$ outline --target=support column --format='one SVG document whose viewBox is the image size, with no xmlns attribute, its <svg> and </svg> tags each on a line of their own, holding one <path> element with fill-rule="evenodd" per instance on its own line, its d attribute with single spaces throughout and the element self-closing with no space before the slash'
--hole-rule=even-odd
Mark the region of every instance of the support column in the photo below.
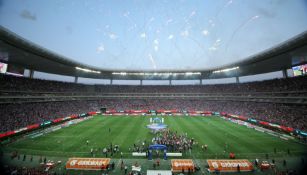
<svg viewBox="0 0 307 175">
<path fill-rule="evenodd" d="M 169 85 L 172 85 L 172 80 L 170 79 L 169 81 Z"/>
<path fill-rule="evenodd" d="M 282 70 L 283 78 L 288 78 L 288 76 L 287 69 L 284 69 Z"/>
<path fill-rule="evenodd" d="M 202 79 L 200 79 L 200 85 L 202 85 Z"/>
<path fill-rule="evenodd" d="M 143 84 L 143 80 L 141 78 L 140 83 L 141 87 Z"/>
<path fill-rule="evenodd" d="M 75 76 L 74 81 L 74 83 L 78 83 L 78 78 L 79 77 Z"/>
<path fill-rule="evenodd" d="M 33 79 L 34 73 L 34 72 L 31 68 L 29 71 L 29 75 L 30 79 Z"/>
<path fill-rule="evenodd" d="M 113 85 L 113 79 L 110 79 L 110 85 Z"/>
<path fill-rule="evenodd" d="M 240 83 L 239 78 L 237 75 L 236 79 L 236 83 Z"/>
</svg>

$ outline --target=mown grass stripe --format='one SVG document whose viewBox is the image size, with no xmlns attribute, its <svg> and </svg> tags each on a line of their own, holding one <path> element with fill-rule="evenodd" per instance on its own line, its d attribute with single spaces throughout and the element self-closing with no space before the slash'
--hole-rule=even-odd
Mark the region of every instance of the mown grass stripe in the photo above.
<svg viewBox="0 0 307 175">
<path fill-rule="evenodd" d="M 5 153 L 14 150 L 18 150 L 22 153 L 37 155 L 43 154 L 49 156 L 90 156 L 90 148 L 101 148 L 109 146 L 110 143 L 120 145 L 120 150 L 124 152 L 125 156 L 131 157 L 131 152 L 128 152 L 128 148 L 133 146 L 133 143 L 145 140 L 150 142 L 153 136 L 146 127 L 149 122 L 149 116 L 97 116 L 92 119 L 80 123 L 33 139 L 27 138 L 8 145 L 4 147 Z M 224 120 L 218 117 L 186 117 L 164 116 L 165 122 L 173 131 L 177 131 L 179 134 L 188 133 L 188 137 L 193 137 L 199 143 L 199 147 L 194 147 L 192 154 L 192 158 L 214 158 L 216 154 L 223 155 L 225 141 L 229 144 L 229 151 L 233 151 L 237 154 L 248 157 L 260 155 L 267 153 L 272 154 L 275 146 L 279 153 L 275 156 L 282 155 L 289 147 L 292 153 L 299 154 L 303 154 L 307 153 L 307 147 L 292 141 L 285 141 L 275 137 Z M 210 147 L 204 154 L 200 148 L 202 144 L 206 144 Z M 90 140 L 89 146 L 86 145 L 86 140 Z M 97 156 L 103 156 L 100 151 Z M 110 127 L 112 132 L 107 131 Z"/>
</svg>

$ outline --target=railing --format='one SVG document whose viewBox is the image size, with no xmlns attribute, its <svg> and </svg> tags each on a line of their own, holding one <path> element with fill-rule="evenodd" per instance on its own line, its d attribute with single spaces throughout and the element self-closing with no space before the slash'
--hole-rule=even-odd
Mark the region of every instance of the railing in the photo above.
<svg viewBox="0 0 307 175">
<path fill-rule="evenodd" d="M 17 103 L 39 102 L 62 101 L 90 100 L 115 99 L 195 99 L 213 101 L 232 101 L 251 102 L 274 103 L 296 104 L 303 105 L 307 105 L 307 91 L 290 91 L 270 92 L 266 91 L 262 92 L 220 92 L 208 93 L 190 92 L 158 93 L 103 93 L 75 92 L 54 92 L 32 91 L 1 90 L 0 91 L 0 104 Z"/>
</svg>

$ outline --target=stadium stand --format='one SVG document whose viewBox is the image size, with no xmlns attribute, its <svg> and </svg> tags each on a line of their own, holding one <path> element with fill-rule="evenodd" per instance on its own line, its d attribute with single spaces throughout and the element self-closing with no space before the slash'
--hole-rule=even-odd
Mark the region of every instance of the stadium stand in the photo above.
<svg viewBox="0 0 307 175">
<path fill-rule="evenodd" d="M 225 93 L 242 92 L 266 92 L 299 91 L 306 91 L 307 82 L 306 80 L 306 76 L 302 76 L 290 78 L 269 80 L 265 81 L 235 84 L 204 85 L 176 85 L 172 86 L 158 85 L 138 86 L 134 85 L 88 85 L 64 82 L 52 81 L 11 76 L 3 74 L 0 76 L 1 80 L 0 89 L 5 90 L 47 92 L 75 92 L 82 93 L 86 92 L 113 93 L 188 93 L 192 92 L 197 93 L 216 93 L 221 92 Z"/>
<path fill-rule="evenodd" d="M 31 168 L 21 167 L 7 166 L 6 168 L 5 166 L 2 172 L 5 174 L 22 174 L 39 175 L 46 175 L 50 173 L 44 172 L 44 170 L 41 170 L 37 168 Z"/>
<path fill-rule="evenodd" d="M 225 112 L 248 117 L 292 127 L 296 129 L 306 130 L 307 121 L 306 117 L 307 113 L 305 109 L 306 101 L 307 85 L 306 76 L 257 82 L 234 84 L 212 85 L 191 85 L 169 86 L 148 86 L 104 85 L 88 85 L 33 79 L 3 75 L 0 76 L 0 91 L 1 95 L 0 106 L 0 112 L 2 116 L 0 132 L 3 132 L 20 128 L 25 126 L 75 114 L 85 113 L 89 111 L 98 111 L 102 105 L 115 110 L 140 109 L 165 109 L 192 110 L 203 110 Z"/>
</svg>

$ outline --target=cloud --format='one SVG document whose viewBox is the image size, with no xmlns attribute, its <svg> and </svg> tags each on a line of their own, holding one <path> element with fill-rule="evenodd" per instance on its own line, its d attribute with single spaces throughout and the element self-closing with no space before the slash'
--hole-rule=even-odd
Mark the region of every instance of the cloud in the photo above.
<svg viewBox="0 0 307 175">
<path fill-rule="evenodd" d="M 189 31 L 187 30 L 181 32 L 181 36 L 186 37 L 190 36 L 189 35 Z"/>
<path fill-rule="evenodd" d="M 209 31 L 208 30 L 204 30 L 203 29 L 202 34 L 205 36 L 209 35 Z"/>
<path fill-rule="evenodd" d="M 174 36 L 172 34 L 168 36 L 169 41 L 170 40 L 174 38 Z"/>
<path fill-rule="evenodd" d="M 141 33 L 140 36 L 142 38 L 146 38 L 146 33 Z"/>
<path fill-rule="evenodd" d="M 98 54 L 104 51 L 105 49 L 104 45 L 102 44 L 101 44 L 97 47 L 96 51 Z"/>
<path fill-rule="evenodd" d="M 118 36 L 116 34 L 112 33 L 110 33 L 109 36 L 109 38 L 114 40 L 118 38 Z"/>
<path fill-rule="evenodd" d="M 33 14 L 29 11 L 25 9 L 20 13 L 20 17 L 21 17 L 28 20 L 36 21 L 36 19 L 37 19 L 35 14 Z"/>
</svg>

